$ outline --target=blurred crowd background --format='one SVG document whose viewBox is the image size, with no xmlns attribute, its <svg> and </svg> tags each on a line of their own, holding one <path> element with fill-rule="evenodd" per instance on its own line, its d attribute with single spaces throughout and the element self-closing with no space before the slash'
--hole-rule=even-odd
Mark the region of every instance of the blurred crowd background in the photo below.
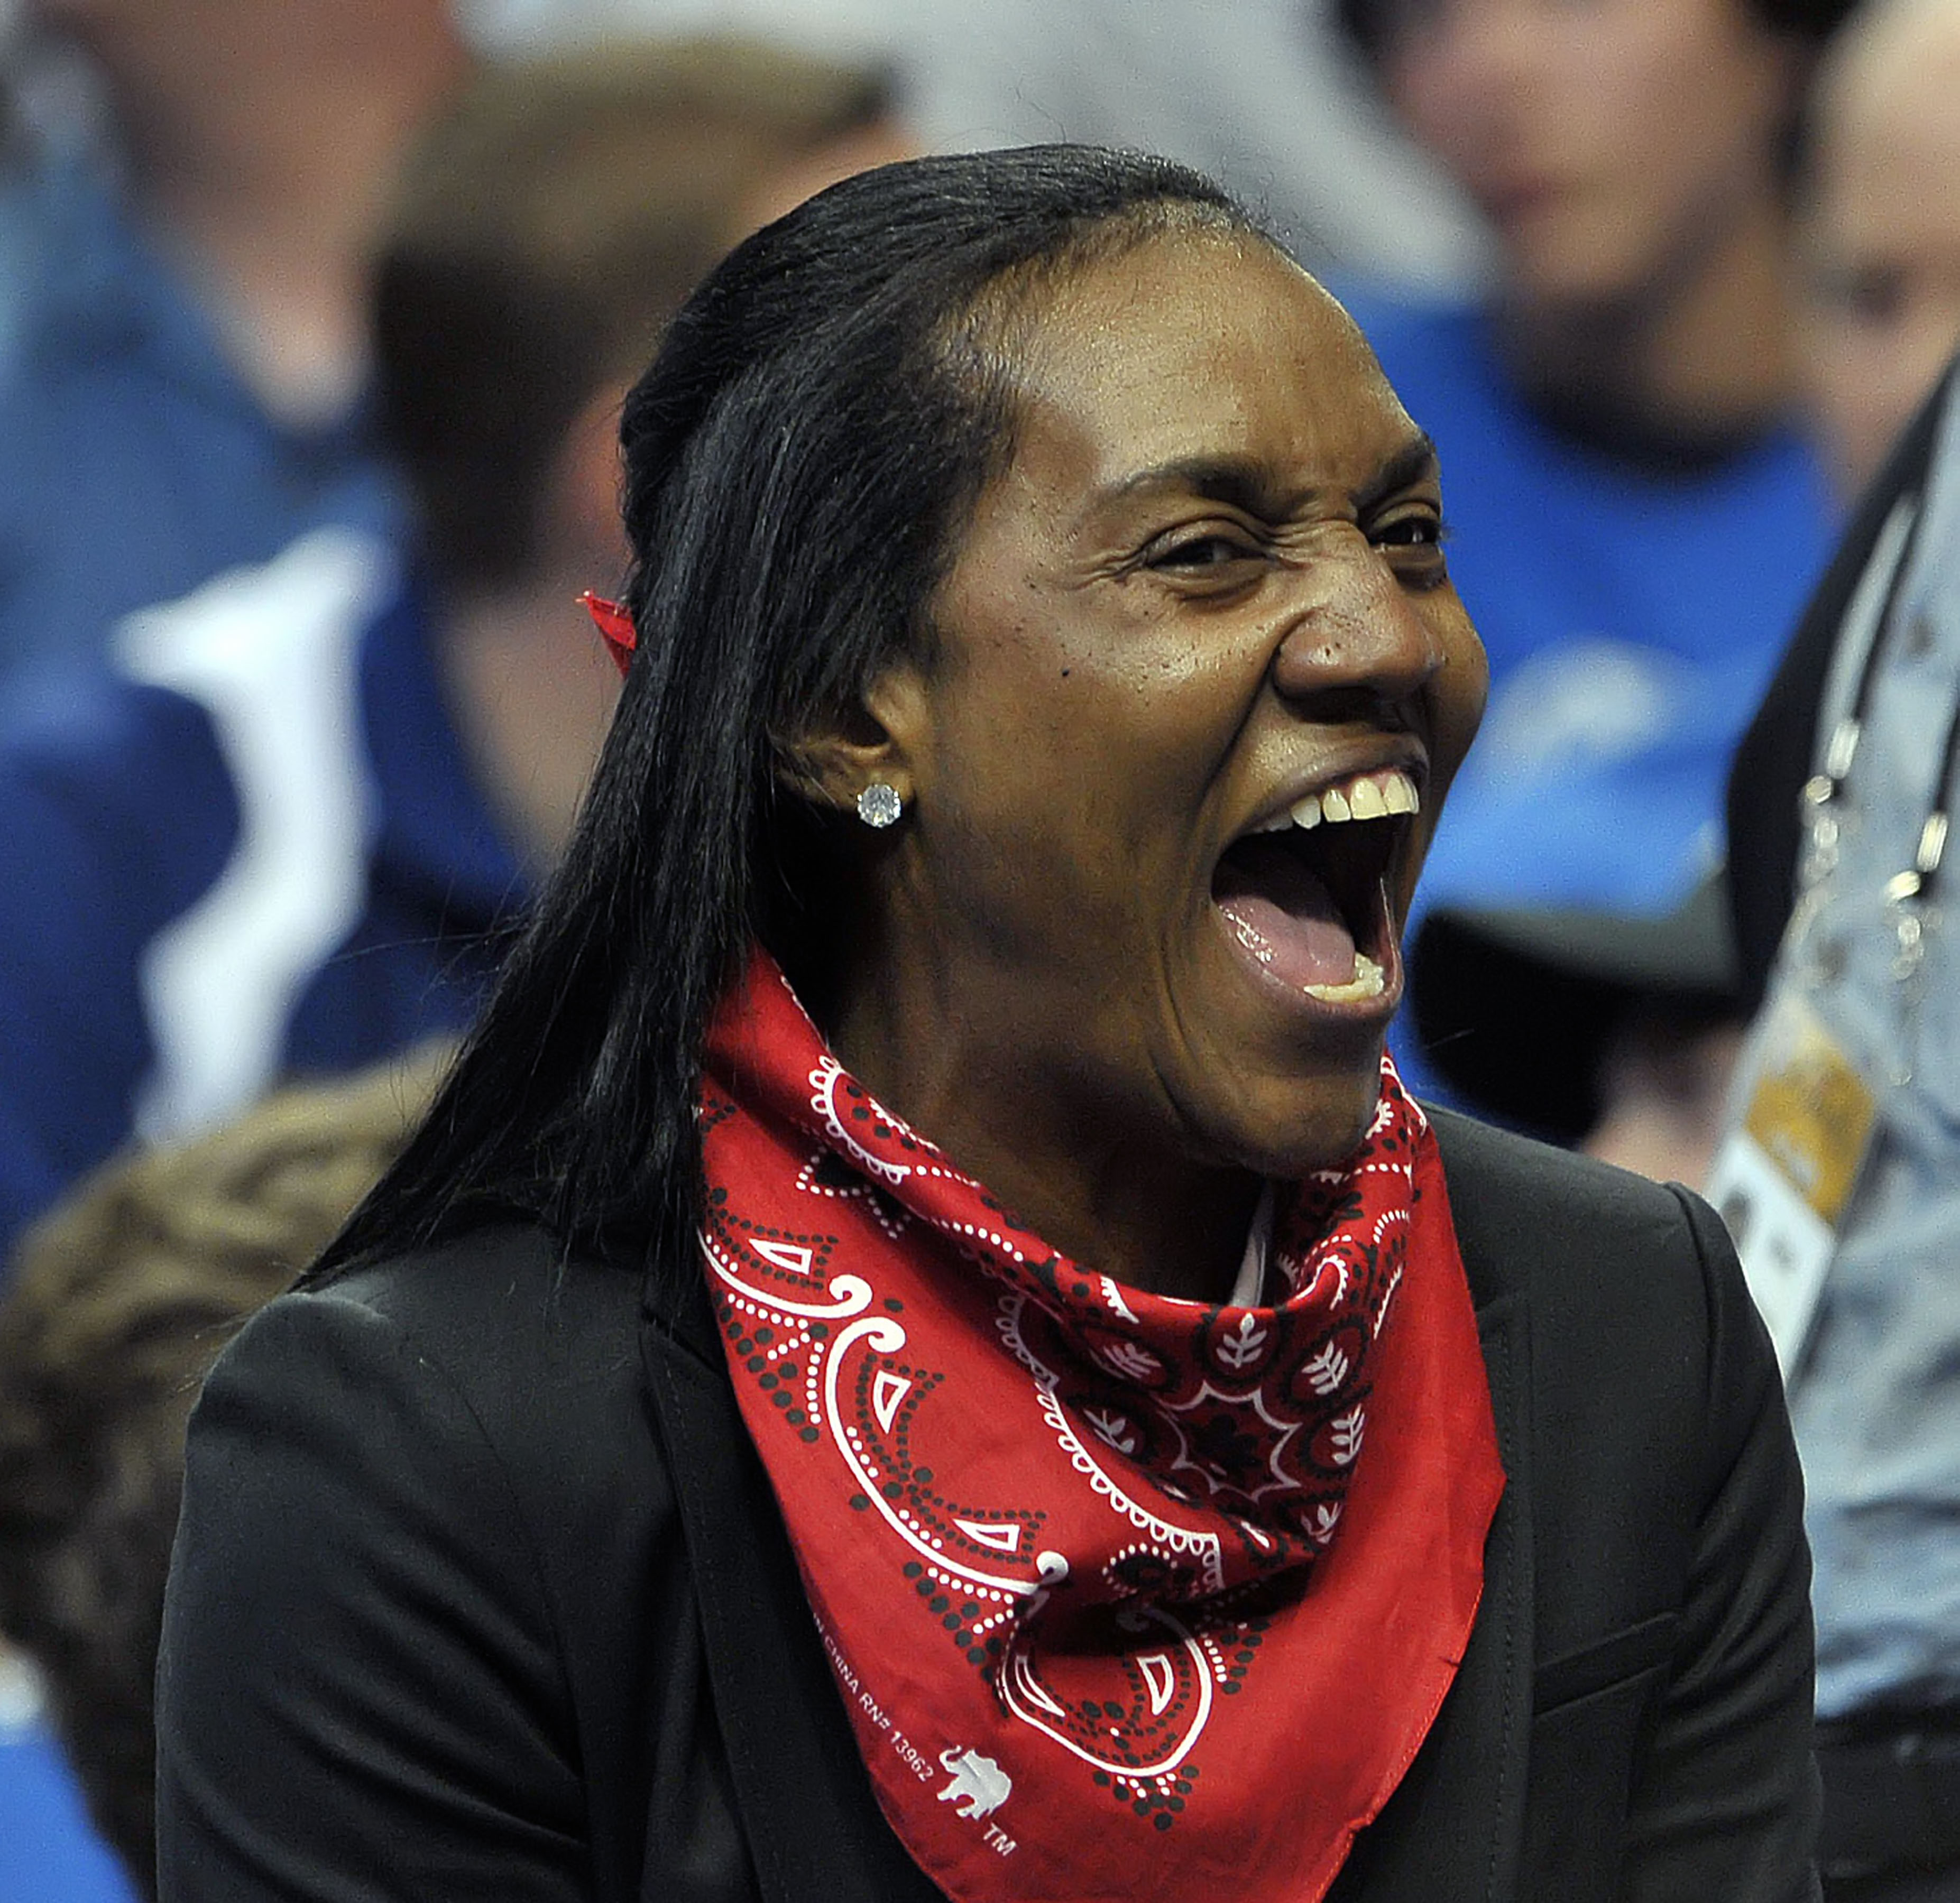
<svg viewBox="0 0 1960 1903">
<path fill-rule="evenodd" d="M 1960 0 L 0 0 L 0 1903 L 106 1903 L 148 1893 L 148 1689 L 185 1415 L 227 1329 L 303 1267 L 387 1158 L 566 834 L 617 682 L 574 598 L 619 583 L 613 436 L 619 397 L 688 288 L 740 237 L 838 176 L 908 153 L 1061 138 L 1157 149 L 1218 174 L 1347 302 L 1441 456 L 1452 571 L 1491 657 L 1490 712 L 1424 876 L 1397 1057 L 1424 1091 L 1656 1175 L 1705 1183 L 1795 878 L 1726 833 L 1732 763 L 1829 561 L 1960 342 Z M 1960 1710 L 1960 1556 L 1925 1599 L 1927 1643 L 1877 1684 Z M 1960 1535 L 1960 1450 L 1908 1486 L 1939 1539 Z M 1731 929 L 1736 875 L 1785 888 L 1753 968 Z M 1960 567 L 1922 482 L 1913 558 L 1936 579 Z M 1960 646 L 1927 637 L 1960 694 Z"/>
</svg>

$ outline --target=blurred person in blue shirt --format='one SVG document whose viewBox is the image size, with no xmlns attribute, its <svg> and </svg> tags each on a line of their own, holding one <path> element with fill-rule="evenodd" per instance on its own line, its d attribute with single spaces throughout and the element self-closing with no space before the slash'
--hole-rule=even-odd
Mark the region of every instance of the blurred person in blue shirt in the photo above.
<svg viewBox="0 0 1960 1903">
<path fill-rule="evenodd" d="M 1491 708 L 1426 872 L 1423 903 L 1581 904 L 1662 913 L 1681 901 L 1716 857 L 1725 766 L 1829 548 L 1834 509 L 1822 464 L 1799 431 L 1789 181 L 1790 145 L 1806 72 L 1846 0 L 1340 0 L 1339 15 L 1401 119 L 1463 185 L 1489 220 L 1498 260 L 1496 282 L 1478 300 L 1427 305 L 1351 295 L 1348 301 L 1412 415 L 1437 437 L 1449 475 L 1452 570 L 1491 656 Z"/>
<path fill-rule="evenodd" d="M 374 221 L 407 143 L 469 68 L 447 0 L 320 0 L 294 8 L 246 0 L 27 0 L 10 78 L 38 69 L 33 49 L 58 41 L 100 97 L 100 113 L 18 111 L 0 188 L 0 673 L 96 648 L 118 615 L 187 590 L 224 567 L 267 558 L 304 530 L 329 523 L 390 532 L 400 506 L 376 451 L 366 406 L 368 285 Z"/>
<path fill-rule="evenodd" d="M 377 413 L 415 501 L 413 552 L 344 529 L 324 529 L 118 625 L 107 659 L 0 701 L 0 1238 L 132 1134 L 171 1137 L 235 1114 L 282 1075 L 345 1069 L 468 1022 L 509 923 L 566 834 L 617 691 L 617 677 L 574 598 L 616 583 L 625 559 L 617 514 L 617 407 L 632 370 L 692 284 L 752 223 L 892 145 L 880 78 L 743 41 L 636 44 L 482 71 L 420 146 L 388 220 L 374 281 Z"/>
<path fill-rule="evenodd" d="M 422 142 L 387 220 L 376 286 L 379 416 L 419 506 L 414 553 L 346 529 L 325 529 L 119 627 L 110 654 L 17 690 L 0 716 L 0 1244 L 136 1132 L 169 1139 L 234 1117 L 286 1075 L 339 1072 L 466 1025 L 508 918 L 557 850 L 616 689 L 616 675 L 574 596 L 618 573 L 616 406 L 627 379 L 693 281 L 752 222 L 902 143 L 878 77 L 746 43 L 709 40 L 624 48 L 479 74 Z M 147 1853 L 148 1739 L 132 1757 L 129 1727 L 148 1717 L 132 1694 L 129 1645 L 48 1595 L 75 1571 L 62 1555 L 92 1533 L 60 1515 L 116 1488 L 94 1469 L 114 1413 L 98 1378 L 96 1440 L 49 1418 L 0 1367 L 0 1562 L 14 1549 L 13 1631 L 49 1659 L 55 1717 L 72 1730 L 75 1679 L 52 1654 L 81 1647 L 98 1708 L 84 1716 L 92 1806 L 133 1867 Z M 0 1899 L 118 1903 L 116 1869 L 85 1833 L 60 1759 L 25 1705 L 0 1733 Z M 78 1276 L 72 1250 L 11 1312 L 40 1331 L 14 1352 L 38 1365 L 78 1352 L 51 1295 Z M 119 1293 L 159 1309 L 105 1348 L 171 1363 L 195 1347 L 164 1314 L 182 1284 Z M 148 1571 L 119 1586 L 138 1641 L 151 1589 L 160 1593 L 167 1520 L 123 1528 Z M 188 1396 L 170 1383 L 132 1401 L 129 1418 L 167 1452 Z M 165 1463 L 143 1500 L 174 1515 L 174 1466 Z M 288 1250 L 295 1271 L 326 1231 Z"/>
</svg>

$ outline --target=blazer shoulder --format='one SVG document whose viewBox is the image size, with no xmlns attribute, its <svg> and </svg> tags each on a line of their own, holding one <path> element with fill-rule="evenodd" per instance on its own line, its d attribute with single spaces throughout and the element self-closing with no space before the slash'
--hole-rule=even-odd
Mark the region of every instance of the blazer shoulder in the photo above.
<svg viewBox="0 0 1960 1903">
<path fill-rule="evenodd" d="M 1483 1320 L 1512 1306 L 1527 1314 L 1533 1413 L 1575 1486 L 1584 1491 L 1608 1448 L 1615 1461 L 1630 1458 L 1629 1486 L 1672 1474 L 1695 1498 L 1705 1498 L 1738 1448 L 1766 1422 L 1786 1437 L 1774 1358 L 1728 1236 L 1710 1206 L 1682 1185 L 1660 1183 L 1439 1110 L 1433 1113 L 1460 1253 Z M 1542 1463 L 1538 1479 L 1550 1484 L 1551 1467 Z"/>
<path fill-rule="evenodd" d="M 361 1264 L 317 1288 L 318 1295 L 358 1303 L 413 1336 L 460 1377 L 505 1364 L 514 1352 L 536 1366 L 588 1360 L 590 1351 L 609 1339 L 630 1347 L 643 1279 L 635 1264 L 571 1249 L 540 1225 L 501 1220 L 475 1227 L 432 1244 Z"/>
<path fill-rule="evenodd" d="M 1552 1280 L 1564 1285 L 1652 1274 L 1667 1264 L 1687 1272 L 1697 1285 L 1704 1279 L 1705 1228 L 1715 1219 L 1690 1192 L 1433 1107 L 1425 1107 L 1437 1137 L 1459 1247 L 1478 1304 Z"/>
<path fill-rule="evenodd" d="M 689 1552 L 645 1377 L 639 1282 L 632 1263 L 569 1255 L 541 1231 L 482 1228 L 280 1297 L 255 1316 L 221 1358 L 197 1409 L 164 1666 L 166 1751 L 192 1768 L 172 1781 L 178 1837 L 198 1857 L 229 1857 L 240 1817 L 256 1847 L 290 1824 L 294 1778 L 312 1792 L 288 1836 L 325 1872 L 401 1852 L 374 1882 L 341 1882 L 336 1893 L 638 1896 L 657 1770 L 711 1753 Z M 278 1609 L 245 1622 L 261 1668 L 234 1685 L 238 1606 Z M 293 1739 L 332 1739 L 295 1770 Z M 441 1686 L 441 1698 L 401 1701 L 409 1684 Z M 234 1742 L 277 1707 L 243 1757 Z M 279 1892 L 336 1886 L 312 1874 Z M 262 1764 L 289 1771 L 268 1788 Z"/>
<path fill-rule="evenodd" d="M 508 1345 L 513 1333 L 551 1343 L 617 1326 L 638 1310 L 641 1278 L 629 1263 L 570 1249 L 541 1225 L 501 1220 L 477 1226 L 431 1245 L 360 1264 L 310 1291 L 356 1302 L 464 1359 L 492 1355 Z"/>
<path fill-rule="evenodd" d="M 319 1304 L 355 1307 L 398 1338 L 416 1366 L 455 1391 L 530 1515 L 540 1526 L 568 1531 L 569 1521 L 625 1507 L 637 1520 L 670 1494 L 647 1399 L 641 1341 L 642 1274 L 629 1262 L 570 1252 L 542 1228 L 512 1223 L 481 1227 L 429 1248 L 364 1264 L 318 1288 L 281 1297 L 275 1306 L 294 1310 Z M 237 1346 L 249 1350 L 250 1327 Z"/>
</svg>

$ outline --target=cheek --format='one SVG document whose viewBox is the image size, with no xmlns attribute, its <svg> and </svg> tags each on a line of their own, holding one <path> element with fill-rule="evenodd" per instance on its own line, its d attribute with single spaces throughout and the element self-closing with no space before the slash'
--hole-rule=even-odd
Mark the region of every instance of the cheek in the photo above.
<svg viewBox="0 0 1960 1903">
<path fill-rule="evenodd" d="M 1150 615 L 1103 620 L 1071 615 L 1067 602 L 1001 624 L 997 637 L 975 643 L 957 705 L 940 728 L 948 764 L 979 758 L 1043 789 L 1045 801 L 1096 814 L 1109 839 L 1129 843 L 1157 828 L 1167 812 L 1189 810 L 1228 750 L 1243 715 L 1249 678 L 1254 688 L 1273 640 L 1264 636 L 1185 631 Z"/>
<path fill-rule="evenodd" d="M 1838 325 L 1820 321 L 1812 329 L 1803 372 L 1808 408 L 1828 434 L 1841 437 L 1866 406 L 1864 393 L 1870 388 L 1864 371 L 1865 360 L 1872 354 L 1859 333 Z"/>
<path fill-rule="evenodd" d="M 1656 56 L 1649 78 L 1647 106 L 1656 147 L 1677 138 L 1682 146 L 1682 167 L 1712 174 L 1745 173 L 1753 178 L 1772 176 L 1778 137 L 1796 92 L 1790 52 L 1759 32 L 1736 7 L 1702 23 L 1701 33 Z"/>
<path fill-rule="evenodd" d="M 984 936 L 1027 943 L 1064 936 L 1071 917 L 1086 932 L 1102 932 L 1125 910 L 1132 885 L 1117 869 L 1131 855 L 1148 779 L 1148 757 L 1111 730 L 1109 692 L 1099 690 L 1078 665 L 1059 661 L 1054 666 L 1000 669 L 940 723 L 937 768 L 926 793 L 939 883 Z"/>
<path fill-rule="evenodd" d="M 1021 830 L 1045 817 L 1058 818 L 1077 811 L 1095 781 L 1089 769 L 1099 747 L 1095 727 L 1102 704 L 1091 691 L 1081 657 L 1048 625 L 1032 615 L 968 635 L 958 677 L 934 711 L 934 744 L 942 799 L 949 797 L 978 825 L 990 815 L 1000 824 Z"/>
<path fill-rule="evenodd" d="M 1803 370 L 1805 407 L 1841 498 L 1848 500 L 1864 485 L 1895 431 L 1894 415 L 1901 427 L 1911 414 L 1911 404 L 1902 405 L 1891 394 L 1888 381 L 1893 362 L 1888 349 L 1873 350 L 1871 332 L 1865 327 L 1819 322 L 1809 342 Z"/>
<path fill-rule="evenodd" d="M 1486 650 L 1465 613 L 1453 597 L 1440 643 L 1445 660 L 1432 690 L 1432 783 L 1439 804 L 1468 750 L 1479 727 L 1488 697 L 1489 675 Z"/>
<path fill-rule="evenodd" d="M 1468 135 L 1481 116 L 1476 99 L 1452 80 L 1449 62 L 1427 49 L 1399 53 L 1382 70 L 1384 91 L 1393 113 L 1412 137 L 1453 171 L 1462 173 L 1473 155 Z"/>
<path fill-rule="evenodd" d="M 1427 690 L 1430 770 L 1416 838 L 1417 848 L 1405 866 L 1398 901 L 1399 912 L 1405 917 L 1450 789 L 1481 723 L 1488 693 L 1488 672 L 1485 650 L 1452 591 L 1434 612 L 1438 618 L 1431 623 L 1444 662 Z"/>
<path fill-rule="evenodd" d="M 1199 885 L 1192 843 L 1203 831 L 1198 821 L 1238 728 L 1218 665 L 1194 651 L 1140 640 L 1128 656 L 1099 657 L 1058 643 L 1032 663 L 1025 648 L 940 721 L 931 802 L 934 882 L 1001 957 L 1106 963 L 1113 951 L 1140 955 L 1162 938 L 1166 913 Z"/>
<path fill-rule="evenodd" d="M 1827 435 L 1836 438 L 1838 460 L 1849 472 L 1849 486 L 1857 487 L 1875 473 L 1892 444 L 1906 427 L 1940 375 L 1960 338 L 1960 299 L 1915 295 L 1889 322 L 1840 326 L 1844 336 L 1838 349 L 1828 356 L 1820 386 L 1818 409 Z"/>
</svg>

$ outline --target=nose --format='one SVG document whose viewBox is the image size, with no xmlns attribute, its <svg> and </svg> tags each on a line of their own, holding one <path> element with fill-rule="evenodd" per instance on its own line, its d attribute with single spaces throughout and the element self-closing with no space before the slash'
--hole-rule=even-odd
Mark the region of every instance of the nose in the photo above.
<svg viewBox="0 0 1960 1903">
<path fill-rule="evenodd" d="M 1318 718 L 1379 717 L 1383 710 L 1405 709 L 1421 694 L 1444 665 L 1446 657 L 1441 636 L 1383 558 L 1357 532 L 1338 557 L 1330 556 L 1302 570 L 1300 599 L 1289 618 L 1271 664 L 1275 690 L 1289 701 L 1312 705 Z"/>
</svg>

